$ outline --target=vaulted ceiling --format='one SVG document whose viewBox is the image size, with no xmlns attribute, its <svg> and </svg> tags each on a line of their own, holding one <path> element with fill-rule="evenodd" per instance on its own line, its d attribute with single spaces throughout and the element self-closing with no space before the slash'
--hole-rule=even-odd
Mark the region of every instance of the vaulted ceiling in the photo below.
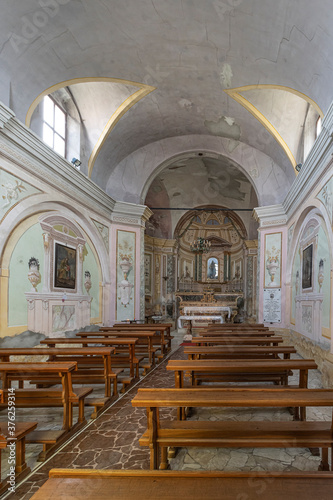
<svg viewBox="0 0 333 500">
<path fill-rule="evenodd" d="M 1 4 L 0 31 L 0 100 L 14 110 L 18 118 L 29 125 L 35 108 L 42 96 L 63 88 L 70 88 L 87 130 L 83 171 L 115 198 L 133 202 L 144 202 L 150 186 L 161 172 L 181 155 L 183 162 L 201 153 L 218 155 L 213 170 L 225 169 L 227 164 L 238 165 L 243 174 L 253 185 L 260 204 L 281 202 L 295 177 L 295 164 L 303 160 L 300 150 L 305 119 L 324 115 L 333 97 L 333 8 L 330 0 L 227 0 L 4 0 Z"/>
</svg>

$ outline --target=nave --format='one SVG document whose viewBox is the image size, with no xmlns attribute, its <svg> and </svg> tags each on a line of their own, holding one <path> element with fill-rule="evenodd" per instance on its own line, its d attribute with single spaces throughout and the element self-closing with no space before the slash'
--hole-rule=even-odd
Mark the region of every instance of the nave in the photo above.
<svg viewBox="0 0 333 500">
<path fill-rule="evenodd" d="M 188 346 L 179 346 L 183 336 L 173 332 L 174 336 L 171 353 L 147 375 L 95 419 L 90 421 L 75 437 L 43 464 L 39 465 L 10 498 L 14 500 L 28 500 L 48 478 L 49 471 L 54 468 L 149 470 L 149 450 L 139 445 L 139 439 L 147 428 L 146 410 L 142 408 L 134 408 L 131 403 L 140 388 L 172 388 L 175 384 L 174 373 L 165 369 L 170 360 L 186 360 L 184 351 Z M 307 449 L 297 448 L 280 449 L 266 448 L 201 448 L 192 447 L 180 449 L 174 458 L 170 460 L 170 469 L 186 471 L 303 471 L 318 471 L 321 458 Z M 189 420 L 204 420 L 214 422 L 221 420 L 239 421 L 262 420 L 292 420 L 292 416 L 287 409 L 209 408 L 202 408 L 193 410 Z M 307 408 L 307 420 L 324 421 L 331 421 L 331 408 Z M 316 370 L 309 370 L 308 388 L 318 389 L 322 387 L 320 371 Z M 163 408 L 162 418 L 177 418 L 176 410 Z M 298 375 L 295 371 L 293 376 L 289 377 L 288 384 L 293 385 L 298 382 Z M 37 451 L 27 456 L 28 465 L 33 466 Z M 50 422 L 50 414 L 40 412 L 39 422 L 45 420 Z M 25 410 L 27 419 L 35 419 L 33 412 Z M 291 359 L 302 359 L 298 354 L 291 354 Z M 187 378 L 186 386 L 190 383 Z"/>
</svg>

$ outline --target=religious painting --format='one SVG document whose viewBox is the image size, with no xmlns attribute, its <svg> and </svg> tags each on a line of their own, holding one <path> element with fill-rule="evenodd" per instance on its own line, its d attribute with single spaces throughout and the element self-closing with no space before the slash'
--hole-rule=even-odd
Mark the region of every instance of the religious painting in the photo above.
<svg viewBox="0 0 333 500">
<path fill-rule="evenodd" d="M 217 258 L 213 257 L 212 257 L 208 259 L 207 264 L 207 278 L 210 279 L 214 280 L 218 280 L 218 262 Z"/>
<path fill-rule="evenodd" d="M 68 247 L 58 243 L 55 243 L 55 264 L 54 283 L 54 287 L 61 288 L 72 289 L 74 290 L 76 286 L 76 249 Z"/>
<path fill-rule="evenodd" d="M 302 269 L 302 289 L 308 289 L 312 288 L 312 280 L 313 258 L 313 244 L 311 244 L 303 250 Z"/>
</svg>

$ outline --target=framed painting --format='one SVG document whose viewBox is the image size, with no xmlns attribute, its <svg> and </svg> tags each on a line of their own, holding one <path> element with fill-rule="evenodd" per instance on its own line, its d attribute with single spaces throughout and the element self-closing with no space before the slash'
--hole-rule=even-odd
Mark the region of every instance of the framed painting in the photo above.
<svg viewBox="0 0 333 500">
<path fill-rule="evenodd" d="M 302 289 L 308 289 L 312 288 L 312 281 L 313 259 L 313 244 L 312 244 L 308 246 L 303 250 L 302 267 Z"/>
<path fill-rule="evenodd" d="M 76 249 L 65 246 L 59 243 L 55 243 L 55 260 L 54 283 L 54 287 L 58 288 L 73 289 L 73 291 L 76 287 Z"/>
</svg>

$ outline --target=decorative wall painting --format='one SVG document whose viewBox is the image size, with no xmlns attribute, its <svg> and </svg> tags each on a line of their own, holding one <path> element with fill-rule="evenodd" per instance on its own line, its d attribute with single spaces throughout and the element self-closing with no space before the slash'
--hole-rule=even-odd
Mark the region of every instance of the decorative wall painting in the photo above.
<svg viewBox="0 0 333 500">
<path fill-rule="evenodd" d="M 134 302 L 133 291 L 135 287 L 135 249 L 136 235 L 134 232 L 118 230 L 117 233 L 117 320 L 134 319 Z"/>
<path fill-rule="evenodd" d="M 55 242 L 55 260 L 54 283 L 54 287 L 61 288 L 72 289 L 74 290 L 76 286 L 76 249 L 69 247 L 63 245 Z"/>
<path fill-rule="evenodd" d="M 313 244 L 311 244 L 303 250 L 302 261 L 302 289 L 308 289 L 312 288 L 313 260 Z"/>
<path fill-rule="evenodd" d="M 281 232 L 277 233 L 265 234 L 265 282 L 264 284 L 265 288 L 279 288 L 281 285 L 281 259 L 282 237 L 282 233 Z"/>
<path fill-rule="evenodd" d="M 144 258 L 144 267 L 145 287 L 145 294 L 150 296 L 152 291 L 151 286 L 151 275 L 152 259 L 152 255 L 147 253 L 145 253 Z"/>
</svg>

